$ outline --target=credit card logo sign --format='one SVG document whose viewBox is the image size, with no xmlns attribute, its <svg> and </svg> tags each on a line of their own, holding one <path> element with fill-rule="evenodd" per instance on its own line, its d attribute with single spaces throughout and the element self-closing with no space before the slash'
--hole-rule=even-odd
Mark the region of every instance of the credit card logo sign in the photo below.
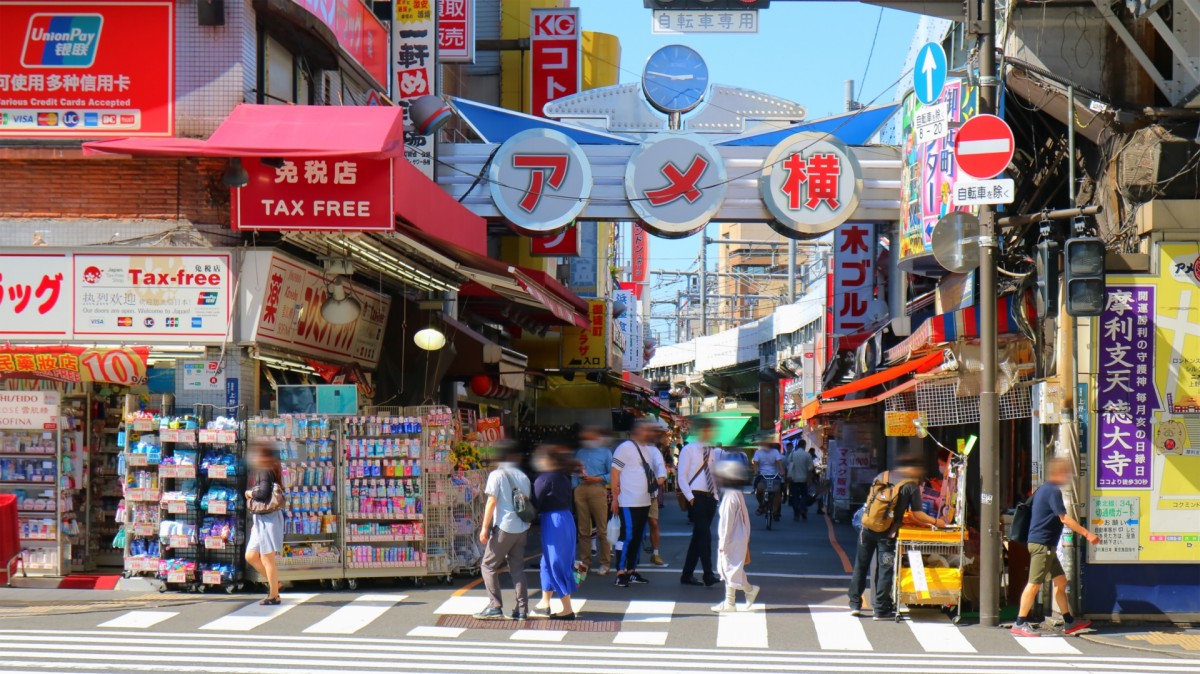
<svg viewBox="0 0 1200 674">
<path fill-rule="evenodd" d="M 84 127 L 95 127 L 99 125 L 99 114 L 94 112 L 84 112 Z"/>
<path fill-rule="evenodd" d="M 77 112 L 71 111 L 63 113 L 63 124 L 71 129 L 80 123 L 80 116 Z"/>
<path fill-rule="evenodd" d="M 218 292 L 214 291 L 207 291 L 199 293 L 198 305 L 203 306 L 214 306 L 217 304 L 218 296 Z"/>
<path fill-rule="evenodd" d="M 136 116 L 132 114 L 120 114 L 120 124 L 124 126 L 130 126 L 136 124 Z"/>
<path fill-rule="evenodd" d="M 192 328 L 199 328 L 203 327 L 202 321 L 202 317 L 193 317 L 191 320 L 191 324 Z"/>
<path fill-rule="evenodd" d="M 107 126 L 116 125 L 118 122 L 118 116 L 115 114 L 106 114 L 101 115 L 100 119 L 102 125 Z"/>
<path fill-rule="evenodd" d="M 58 126 L 59 121 L 59 117 L 58 113 L 52 112 L 42 112 L 37 114 L 37 126 Z"/>
<path fill-rule="evenodd" d="M 118 327 L 132 327 L 133 323 L 132 317 L 124 316 L 117 318 L 117 323 Z"/>
<path fill-rule="evenodd" d="M 95 61 L 103 20 L 103 16 L 96 14 L 57 14 L 39 13 L 31 16 L 22 53 L 22 65 L 31 68 L 90 68 Z"/>
<path fill-rule="evenodd" d="M 165 326 L 169 328 L 174 328 L 179 327 L 179 317 L 165 317 Z"/>
</svg>

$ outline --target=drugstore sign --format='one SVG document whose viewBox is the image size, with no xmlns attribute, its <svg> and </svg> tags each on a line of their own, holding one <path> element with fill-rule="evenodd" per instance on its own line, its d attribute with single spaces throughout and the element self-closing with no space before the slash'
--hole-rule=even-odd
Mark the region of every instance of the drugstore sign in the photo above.
<svg viewBox="0 0 1200 674">
<path fill-rule="evenodd" d="M 141 346 L 86 347 L 57 345 L 35 346 L 22 346 L 0 345 L 0 382 L 9 379 L 36 379 L 75 384 L 86 383 L 109 383 L 129 386 L 143 385 L 147 382 L 149 347 Z"/>
<path fill-rule="evenodd" d="M 54 430 L 58 427 L 59 393 L 51 391 L 0 391 L 0 429 Z"/>
<path fill-rule="evenodd" d="M 0 137 L 81 138 L 148 136 L 170 136 L 174 134 L 174 2 L 130 1 L 122 2 L 0 2 Z"/>
</svg>

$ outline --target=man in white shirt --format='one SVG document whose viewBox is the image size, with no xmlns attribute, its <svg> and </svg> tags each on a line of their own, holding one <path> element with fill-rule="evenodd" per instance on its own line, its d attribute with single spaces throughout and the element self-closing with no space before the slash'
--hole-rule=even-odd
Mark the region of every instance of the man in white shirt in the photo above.
<svg viewBox="0 0 1200 674">
<path fill-rule="evenodd" d="M 809 503 L 808 486 L 809 478 L 813 471 L 813 460 L 802 441 L 796 444 L 786 459 L 786 471 L 789 482 L 789 503 L 793 509 L 794 521 L 807 520 L 807 514 Z"/>
<path fill-rule="evenodd" d="M 622 548 L 617 563 L 616 587 L 627 587 L 631 584 L 644 584 L 649 582 L 636 571 L 649 514 L 651 500 L 657 492 L 658 482 L 652 456 L 659 451 L 653 443 L 656 433 L 653 422 L 640 421 L 634 426 L 631 439 L 619 444 L 614 451 L 610 479 L 612 494 L 612 514 L 620 516 L 622 524 Z"/>
<path fill-rule="evenodd" d="M 755 475 L 760 479 L 756 480 L 756 495 L 759 505 L 757 514 L 762 515 L 765 511 L 765 481 L 769 479 L 776 480 L 782 480 L 784 473 L 784 463 L 778 442 L 769 441 L 761 443 L 752 460 Z M 771 505 L 773 518 L 777 521 L 781 518 L 779 514 L 780 503 L 773 495 Z"/>
<path fill-rule="evenodd" d="M 485 549 L 481 564 L 481 574 L 490 599 L 489 606 L 474 616 L 479 619 L 503 618 L 502 600 L 498 570 L 507 564 L 516 592 L 516 606 L 511 616 L 513 620 L 526 620 L 528 613 L 528 595 L 526 583 L 524 554 L 529 523 L 521 519 L 515 508 L 514 489 L 530 499 L 532 494 L 529 478 L 518 467 L 523 455 L 514 443 L 504 447 L 503 461 L 489 474 L 485 488 L 487 498 L 479 538 Z"/>
<path fill-rule="evenodd" d="M 689 505 L 693 530 L 681 577 L 681 585 L 712 586 L 719 582 L 719 578 L 714 574 L 711 529 L 717 506 L 717 496 L 714 469 L 718 458 L 717 451 L 712 448 L 713 428 L 710 420 L 702 417 L 693 420 L 692 424 L 696 440 L 684 446 L 680 453 L 677 475 L 680 489 Z M 698 562 L 703 569 L 703 582 L 693 576 Z"/>
</svg>

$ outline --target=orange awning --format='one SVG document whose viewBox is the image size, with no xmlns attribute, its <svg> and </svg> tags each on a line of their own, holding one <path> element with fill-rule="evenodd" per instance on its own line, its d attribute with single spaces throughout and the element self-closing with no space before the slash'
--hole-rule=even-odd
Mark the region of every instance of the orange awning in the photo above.
<svg viewBox="0 0 1200 674">
<path fill-rule="evenodd" d="M 938 351 L 876 373 L 847 384 L 835 387 L 824 392 L 819 397 L 823 399 L 833 399 L 881 385 L 894 380 L 904 375 L 916 372 L 921 373 L 927 372 L 939 366 L 943 362 L 944 356 L 943 351 Z"/>
<path fill-rule="evenodd" d="M 911 379 L 878 395 L 859 399 L 836 401 L 814 401 L 805 406 L 802 411 L 802 419 L 807 420 L 822 414 L 837 412 L 876 404 L 898 394 L 914 389 L 918 383 L 915 379 Z"/>
</svg>

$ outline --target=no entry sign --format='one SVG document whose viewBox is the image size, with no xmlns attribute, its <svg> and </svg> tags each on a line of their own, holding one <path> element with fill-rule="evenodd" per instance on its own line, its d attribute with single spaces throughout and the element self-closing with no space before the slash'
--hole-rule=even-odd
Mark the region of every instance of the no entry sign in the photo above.
<svg viewBox="0 0 1200 674">
<path fill-rule="evenodd" d="M 1012 131 L 1005 121 L 993 115 L 976 115 L 963 124 L 956 135 L 954 150 L 958 166 L 962 172 L 972 177 L 983 180 L 989 179 L 1001 173 L 1011 161 L 1014 151 L 1014 139 Z"/>
</svg>

